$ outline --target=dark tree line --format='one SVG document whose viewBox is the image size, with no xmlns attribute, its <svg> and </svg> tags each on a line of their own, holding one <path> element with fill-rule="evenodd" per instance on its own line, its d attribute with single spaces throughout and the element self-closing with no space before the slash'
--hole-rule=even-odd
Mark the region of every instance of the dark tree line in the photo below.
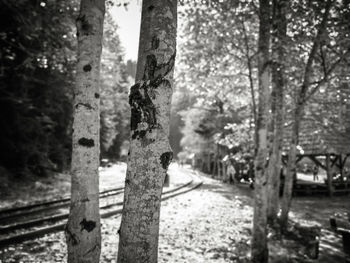
<svg viewBox="0 0 350 263">
<path fill-rule="evenodd" d="M 45 175 L 50 171 L 63 171 L 69 168 L 71 153 L 71 138 L 73 87 L 75 80 L 76 49 L 77 47 L 75 21 L 78 15 L 79 1 L 48 0 L 44 1 L 18 1 L 0 0 L 0 15 L 1 19 L 0 32 L 0 145 L 0 166 L 14 174 L 28 174 Z M 102 54 L 101 105 L 101 157 L 114 158 L 119 158 L 120 147 L 128 136 L 128 110 L 127 99 L 128 87 L 135 70 L 134 62 L 123 63 L 123 51 L 120 45 L 117 26 L 107 11 L 104 30 L 104 53 Z M 113 93 L 112 97 L 108 96 Z"/>
<path fill-rule="evenodd" d="M 0 146 L 1 144 L 0 164 L 10 170 L 19 173 L 30 171 L 37 174 L 44 174 L 46 169 L 63 169 L 69 160 L 71 148 L 70 143 L 71 108 L 73 73 L 75 61 L 74 49 L 75 42 L 71 40 L 75 37 L 70 34 L 76 6 L 71 3 L 67 4 L 63 1 L 48 2 L 34 1 L 1 1 L 1 27 L 0 31 L 1 55 L 0 97 L 1 117 Z M 52 27 L 46 27 L 49 23 Z"/>
</svg>

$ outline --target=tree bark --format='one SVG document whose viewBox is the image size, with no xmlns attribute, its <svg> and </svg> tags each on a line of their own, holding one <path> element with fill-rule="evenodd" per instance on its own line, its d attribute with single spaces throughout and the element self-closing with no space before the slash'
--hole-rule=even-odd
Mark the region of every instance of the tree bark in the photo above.
<svg viewBox="0 0 350 263">
<path fill-rule="evenodd" d="M 125 182 L 124 205 L 120 230 L 120 237 L 118 255 L 118 263 L 157 263 L 158 249 L 159 219 L 162 189 L 165 176 L 173 155 L 169 144 L 169 130 L 170 108 L 173 86 L 173 77 L 176 48 L 177 0 L 158 1 L 154 0 L 144 0 L 142 6 L 141 28 L 136 79 L 136 84 L 131 87 L 129 100 L 131 108 L 131 139 L 127 173 Z"/>
<path fill-rule="evenodd" d="M 260 0 L 260 26 L 259 30 L 258 57 L 259 83 L 259 100 L 257 126 L 258 135 L 257 154 L 255 160 L 255 186 L 253 226 L 252 241 L 252 262 L 257 262 L 261 263 L 268 262 L 267 231 L 267 173 L 266 169 L 267 165 L 268 145 L 267 134 L 268 136 L 268 122 L 270 94 L 269 89 L 270 80 L 269 73 L 269 54 L 270 32 L 270 7 L 269 0 Z"/>
<path fill-rule="evenodd" d="M 207 173 L 210 174 L 212 173 L 213 177 L 215 176 L 215 167 L 216 167 L 215 163 L 215 159 L 214 157 L 213 164 L 213 170 L 211 167 L 211 161 L 212 163 L 211 155 L 212 154 L 208 153 L 207 161 L 206 163 L 207 165 L 206 170 L 207 168 Z"/>
<path fill-rule="evenodd" d="M 299 128 L 300 123 L 301 119 L 302 105 L 299 104 L 299 107 L 296 107 L 293 126 L 292 127 L 292 131 L 291 138 L 290 147 L 288 155 L 287 170 L 285 177 L 284 184 L 282 201 L 281 208 L 280 226 L 282 231 L 286 229 L 288 222 L 288 215 L 290 208 L 292 196 L 294 174 L 296 174 L 296 148 L 298 144 Z"/>
<path fill-rule="evenodd" d="M 282 148 L 283 136 L 284 110 L 284 75 L 285 45 L 287 23 L 286 18 L 286 10 L 288 2 L 285 0 L 274 0 L 273 3 L 274 17 L 273 34 L 274 38 L 273 45 L 273 56 L 274 62 L 272 68 L 272 84 L 273 88 L 272 97 L 272 107 L 273 119 L 271 125 L 273 129 L 273 137 L 268 169 L 268 220 L 272 225 L 276 222 L 279 206 L 280 171 L 281 170 L 282 158 L 281 152 Z"/>
<path fill-rule="evenodd" d="M 222 174 L 221 163 L 219 159 L 217 161 L 217 168 L 218 166 L 217 175 L 219 180 L 220 180 L 224 179 L 222 178 Z"/>
<path fill-rule="evenodd" d="M 105 10 L 105 0 L 81 0 L 79 16 L 77 20 L 78 56 L 74 106 L 74 112 L 72 146 L 71 187 L 71 198 L 70 213 L 65 233 L 68 247 L 68 262 L 93 263 L 99 262 L 101 246 L 101 237 L 99 207 L 99 179 L 98 174 L 100 145 L 99 144 L 99 109 L 100 101 L 99 96 L 100 60 L 102 48 L 103 25 Z"/>
<path fill-rule="evenodd" d="M 331 198 L 333 195 L 333 187 L 332 183 L 333 179 L 333 175 L 331 170 L 330 159 L 330 155 L 328 154 L 327 153 L 326 157 L 327 179 L 328 194 Z"/>
</svg>

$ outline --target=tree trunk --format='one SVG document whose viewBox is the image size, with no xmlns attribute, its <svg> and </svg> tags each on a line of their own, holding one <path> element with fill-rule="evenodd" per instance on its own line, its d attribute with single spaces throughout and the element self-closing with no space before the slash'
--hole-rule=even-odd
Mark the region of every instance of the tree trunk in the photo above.
<svg viewBox="0 0 350 263">
<path fill-rule="evenodd" d="M 215 172 L 215 158 L 214 156 L 213 165 L 213 169 L 211 166 L 212 158 L 211 160 L 211 155 L 212 154 L 208 153 L 207 161 L 206 163 L 207 165 L 206 170 L 207 168 L 207 173 L 209 174 L 213 173 L 212 174 L 214 178 Z"/>
<path fill-rule="evenodd" d="M 301 120 L 301 113 L 303 109 L 302 105 L 298 104 L 295 110 L 294 122 L 293 125 L 292 130 L 290 147 L 288 156 L 287 171 L 285 176 L 283 194 L 281 208 L 281 214 L 280 221 L 281 229 L 283 232 L 286 228 L 288 223 L 288 215 L 290 208 L 292 196 L 294 174 L 296 174 L 296 153 L 298 142 L 299 131 L 299 127 Z"/>
<path fill-rule="evenodd" d="M 339 170 L 341 178 L 342 183 L 346 182 L 345 181 L 344 174 L 343 159 L 343 155 L 341 154 L 339 154 L 339 160 L 338 158 L 339 162 Z"/>
<path fill-rule="evenodd" d="M 170 183 L 170 179 L 168 174 L 167 172 L 164 180 L 164 184 L 163 187 L 169 187 Z"/>
<path fill-rule="evenodd" d="M 252 103 L 252 112 L 254 124 L 254 146 L 255 144 L 254 154 L 256 154 L 257 150 L 258 135 L 257 128 L 257 111 L 255 94 L 253 77 L 253 73 L 252 58 L 250 54 L 249 42 L 244 21 L 242 21 L 242 27 L 244 36 L 245 50 L 245 55 L 247 60 L 248 76 L 250 86 L 250 90 Z"/>
<path fill-rule="evenodd" d="M 331 169 L 330 160 L 330 156 L 328 153 L 326 156 L 326 163 L 327 181 L 328 193 L 331 198 L 333 195 L 333 187 L 332 183 L 333 179 L 333 175 Z"/>
<path fill-rule="evenodd" d="M 100 91 L 99 87 L 100 69 L 100 60 L 102 48 L 103 25 L 105 9 L 105 0 L 81 0 L 80 13 L 77 21 L 78 57 L 74 105 L 74 114 L 72 144 L 71 191 L 71 198 L 70 213 L 66 229 L 66 235 L 68 250 L 68 262 L 99 262 L 101 243 L 100 219 L 99 210 L 99 179 L 98 174 L 100 145 L 99 144 L 99 126 L 100 122 L 99 117 Z"/>
<path fill-rule="evenodd" d="M 289 154 L 288 158 L 287 173 L 285 177 L 285 181 L 283 194 L 281 218 L 280 222 L 282 232 L 287 227 L 288 219 L 288 215 L 290 207 L 292 194 L 293 181 L 294 175 L 296 172 L 296 146 L 298 145 L 299 127 L 300 124 L 304 106 L 305 106 L 308 93 L 310 86 L 311 76 L 312 78 L 313 63 L 317 54 L 317 52 L 321 44 L 322 39 L 327 31 L 327 23 L 328 17 L 330 10 L 333 1 L 327 0 L 322 20 L 319 26 L 317 34 L 313 42 L 313 44 L 307 60 L 304 72 L 303 81 L 300 91 L 297 96 L 296 101 L 295 111 L 294 118 L 294 122 L 292 130 L 292 135 Z"/>
<path fill-rule="evenodd" d="M 224 182 L 230 182 L 227 172 L 227 164 L 226 162 L 222 162 L 223 179 Z"/>
<path fill-rule="evenodd" d="M 260 27 L 259 31 L 258 56 L 259 84 L 259 101 L 257 127 L 258 135 L 257 153 L 255 161 L 255 189 L 253 225 L 252 242 L 252 262 L 257 262 L 261 263 L 268 262 L 267 231 L 267 173 L 266 169 L 267 165 L 268 144 L 267 141 L 269 105 L 270 98 L 269 86 L 270 82 L 269 71 L 269 53 L 270 31 L 270 7 L 269 0 L 260 0 Z"/>
<path fill-rule="evenodd" d="M 154 0 L 144 0 L 142 6 L 142 12 L 136 83 L 131 89 L 129 100 L 131 108 L 131 139 L 127 173 L 125 182 L 124 205 L 120 230 L 120 238 L 118 254 L 118 263 L 157 263 L 160 206 L 162 189 L 165 176 L 173 155 L 168 141 L 169 131 L 170 107 L 173 88 L 173 77 L 176 48 L 177 0 L 158 1 Z"/>
<path fill-rule="evenodd" d="M 272 81 L 273 89 L 272 104 L 274 105 L 272 108 L 273 118 L 272 125 L 273 129 L 272 152 L 269 160 L 268 173 L 268 220 L 272 226 L 277 219 L 279 204 L 280 175 L 281 165 L 281 154 L 283 138 L 284 108 L 283 106 L 284 102 L 284 71 L 286 27 L 287 27 L 286 14 L 287 0 L 273 0 L 274 20 L 274 39 L 273 44 L 274 62 L 272 68 Z"/>
</svg>

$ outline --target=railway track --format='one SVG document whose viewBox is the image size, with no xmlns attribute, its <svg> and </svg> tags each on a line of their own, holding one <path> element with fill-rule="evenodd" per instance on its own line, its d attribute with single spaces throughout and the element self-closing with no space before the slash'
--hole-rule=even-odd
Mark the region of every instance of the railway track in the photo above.
<svg viewBox="0 0 350 263">
<path fill-rule="evenodd" d="M 0 230 L 3 223 L 10 220 L 14 221 L 18 218 L 36 214 L 51 210 L 69 206 L 70 198 L 66 197 L 64 198 L 58 199 L 42 202 L 38 202 L 24 206 L 10 208 L 0 209 Z M 100 199 L 106 198 L 108 197 L 117 195 L 123 193 L 123 187 L 118 187 L 120 188 L 115 188 L 102 191 L 99 193 Z"/>
<path fill-rule="evenodd" d="M 12 208 L 0 210 L 0 248 L 25 241 L 26 240 L 30 240 L 55 232 L 64 230 L 69 213 L 68 208 L 70 198 L 64 198 L 62 199 L 49 201 L 16 208 Z M 122 213 L 122 196 L 119 201 L 109 199 L 123 193 L 123 188 L 121 187 L 100 192 L 100 198 L 105 200 L 100 207 L 101 218 L 104 218 L 120 214 Z M 166 200 L 193 190 L 201 185 L 203 183 L 196 177 L 191 174 L 191 180 L 184 184 L 162 192 L 162 201 Z M 52 213 L 49 215 L 45 214 L 48 212 Z M 65 209 L 62 213 L 62 208 Z"/>
</svg>

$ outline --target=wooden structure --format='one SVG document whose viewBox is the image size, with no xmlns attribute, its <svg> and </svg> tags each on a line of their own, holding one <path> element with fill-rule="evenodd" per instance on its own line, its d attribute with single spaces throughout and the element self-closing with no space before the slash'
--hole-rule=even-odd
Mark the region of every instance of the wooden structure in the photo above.
<svg viewBox="0 0 350 263">
<path fill-rule="evenodd" d="M 340 192 L 342 191 L 346 191 L 350 192 L 350 184 L 348 184 L 349 178 L 347 173 L 345 173 L 346 162 L 350 154 L 350 140 L 349 136 L 344 136 L 327 133 L 327 131 L 313 130 L 303 128 L 299 138 L 299 144 L 297 147 L 298 151 L 297 158 L 297 163 L 304 158 L 309 158 L 313 163 L 327 172 L 327 183 L 329 196 L 332 196 L 334 191 Z M 340 180 L 333 183 L 333 179 L 335 171 L 339 171 L 340 176 Z M 288 155 L 284 154 L 283 157 L 283 162 L 286 163 Z"/>
<path fill-rule="evenodd" d="M 350 192 L 349 174 L 346 171 L 346 162 L 350 154 L 350 90 L 347 85 L 339 89 L 337 97 L 326 97 L 324 93 L 318 93 L 315 97 L 305 109 L 305 114 L 300 124 L 299 141 L 297 148 L 297 163 L 304 158 L 309 158 L 313 163 L 327 172 L 327 186 L 329 195 L 332 196 L 334 192 Z M 288 150 L 290 143 L 290 130 L 287 126 L 284 137 L 283 154 L 283 163 L 286 163 Z M 335 171 L 339 171 L 340 179 L 333 183 L 333 178 Z"/>
</svg>

